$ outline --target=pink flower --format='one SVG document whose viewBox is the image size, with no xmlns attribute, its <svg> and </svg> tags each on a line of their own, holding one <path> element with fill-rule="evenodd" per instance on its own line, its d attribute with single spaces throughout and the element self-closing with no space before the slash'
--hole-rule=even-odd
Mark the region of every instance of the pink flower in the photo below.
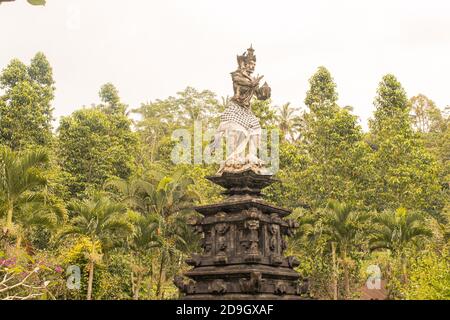
<svg viewBox="0 0 450 320">
<path fill-rule="evenodd" d="M 10 259 L 0 259 L 0 266 L 9 267 L 15 264 L 16 263 L 16 259 L 14 258 Z"/>
</svg>

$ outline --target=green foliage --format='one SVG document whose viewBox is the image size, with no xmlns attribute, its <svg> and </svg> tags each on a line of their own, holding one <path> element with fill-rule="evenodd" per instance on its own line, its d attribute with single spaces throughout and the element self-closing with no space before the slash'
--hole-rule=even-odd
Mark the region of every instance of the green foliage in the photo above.
<svg viewBox="0 0 450 320">
<path fill-rule="evenodd" d="M 177 120 L 181 126 L 191 126 L 194 121 L 208 121 L 217 114 L 218 107 L 218 102 L 214 93 L 208 90 L 198 91 L 191 87 L 187 87 L 185 90 L 177 93 L 178 96 L 175 100 L 175 107 L 177 111 Z"/>
<path fill-rule="evenodd" d="M 122 179 L 111 179 L 106 183 L 105 188 L 120 194 L 120 200 L 136 211 L 129 217 L 134 226 L 134 231 L 129 245 L 136 251 L 133 255 L 134 263 L 134 275 L 137 280 L 133 285 L 134 289 L 133 298 L 139 297 L 143 277 L 146 269 L 150 269 L 146 258 L 153 250 L 157 253 L 156 258 L 159 266 L 157 270 L 155 294 L 159 299 L 163 297 L 165 290 L 164 284 L 167 271 L 177 272 L 166 265 L 177 264 L 185 252 L 191 252 L 198 248 L 198 238 L 189 227 L 187 223 L 192 214 L 191 209 L 192 203 L 200 199 L 199 194 L 192 189 L 194 181 L 187 173 L 186 169 L 180 168 L 169 176 L 158 174 L 140 178 L 132 178 L 127 181 Z"/>
<path fill-rule="evenodd" d="M 114 202 L 104 195 L 96 194 L 91 199 L 75 200 L 69 204 L 69 209 L 72 213 L 71 225 L 64 229 L 60 236 L 66 236 L 72 234 L 85 236 L 93 243 L 98 241 L 101 246 L 101 250 L 106 250 L 112 248 L 122 241 L 126 236 L 132 233 L 133 229 L 132 225 L 128 222 L 125 215 L 127 210 L 126 206 L 122 204 Z"/>
<path fill-rule="evenodd" d="M 105 83 L 101 88 L 99 92 L 99 96 L 101 100 L 104 104 L 99 106 L 103 111 L 108 114 L 124 114 L 127 106 L 121 103 L 118 90 L 112 83 Z"/>
<path fill-rule="evenodd" d="M 38 53 L 28 66 L 14 58 L 0 74 L 0 85 L 3 90 L 0 102 L 0 281 L 6 276 L 9 282 L 0 286 L 0 299 L 172 299 L 178 297 L 178 290 L 172 283 L 173 277 L 188 268 L 184 261 L 191 253 L 201 251 L 199 237 L 188 224 L 197 214 L 191 210 L 193 205 L 214 203 L 221 200 L 220 188 L 204 178 L 218 169 L 210 165 L 172 164 L 170 157 L 174 144 L 170 135 L 177 129 L 186 129 L 193 135 L 195 121 L 201 121 L 203 129 L 217 126 L 219 113 L 231 102 L 228 97 L 219 102 L 213 92 L 189 87 L 166 99 L 143 104 L 133 111 L 141 116 L 133 128 L 116 86 L 108 82 L 99 89 L 101 104 L 79 110 L 61 119 L 55 140 L 51 128 L 52 112 L 51 103 L 54 91 L 51 67 L 43 54 Z M 367 279 L 367 267 L 374 264 L 380 267 L 391 299 L 449 299 L 448 249 L 450 231 L 450 131 L 449 116 L 422 94 L 409 99 L 397 79 L 390 74 L 382 78 L 376 99 L 374 117 L 370 122 L 370 132 L 364 134 L 350 107 L 340 108 L 335 84 L 329 71 L 321 66 L 312 77 L 305 101 L 307 110 L 301 112 L 287 103 L 279 107 L 272 106 L 270 101 L 252 101 L 252 110 L 261 119 L 262 127 L 280 132 L 280 169 L 276 176 L 282 181 L 265 189 L 264 194 L 269 201 L 282 207 L 295 208 L 291 216 L 299 225 L 296 235 L 290 239 L 286 254 L 298 257 L 301 263 L 297 270 L 310 280 L 311 296 L 321 299 L 358 299 L 360 287 Z M 68 289 L 64 269 L 74 265 L 81 268 L 81 289 Z M 25 273 L 31 274 L 24 286 L 8 287 L 20 282 Z"/>
<path fill-rule="evenodd" d="M 71 224 L 65 227 L 59 235 L 59 239 L 71 235 L 79 236 L 82 241 L 81 245 L 79 245 L 78 254 L 84 254 L 88 261 L 87 266 L 88 270 L 87 297 L 89 301 L 92 297 L 93 293 L 101 290 L 93 286 L 99 282 L 94 282 L 95 276 L 95 265 L 101 264 L 103 257 L 102 253 L 123 244 L 123 240 L 133 232 L 133 226 L 128 220 L 125 214 L 127 210 L 125 205 L 114 202 L 104 195 L 100 194 L 95 194 L 91 199 L 79 200 L 75 200 L 69 204 L 69 208 L 73 213 L 74 216 L 71 220 Z"/>
<path fill-rule="evenodd" d="M 0 88 L 4 89 L 5 93 L 0 98 L 0 143 L 10 146 L 14 150 L 18 150 L 35 146 L 48 146 L 52 140 L 52 111 L 51 102 L 54 96 L 54 91 L 52 69 L 44 54 L 38 52 L 31 61 L 29 66 L 24 65 L 20 60 L 13 59 L 0 75 Z"/>
<path fill-rule="evenodd" d="M 329 198 L 340 201 L 353 202 L 361 206 L 367 198 L 367 186 L 371 177 L 372 168 L 368 155 L 369 151 L 368 147 L 364 142 L 361 128 L 357 123 L 357 118 L 346 109 L 336 106 L 337 94 L 334 90 L 336 86 L 327 70 L 322 66 L 310 80 L 310 87 L 305 102 L 309 108 L 309 113 L 304 115 L 304 125 L 302 146 L 307 157 L 307 165 L 301 176 L 302 186 L 302 192 L 309 205 L 316 207 L 325 206 Z"/>
<path fill-rule="evenodd" d="M 332 111 L 335 106 L 338 99 L 338 95 L 336 91 L 336 85 L 329 71 L 325 67 L 321 66 L 313 76 L 309 79 L 310 88 L 307 92 L 305 100 L 305 105 L 309 108 L 312 113 L 319 113 Z"/>
<path fill-rule="evenodd" d="M 274 126 L 276 117 L 276 114 L 274 109 L 271 105 L 271 101 L 270 99 L 264 100 L 253 99 L 251 103 L 251 108 L 256 117 L 260 120 L 261 127 L 264 128 L 268 129 Z"/>
<path fill-rule="evenodd" d="M 46 0 L 28 0 L 26 1 L 32 5 L 39 6 L 44 6 L 46 4 Z"/>
<path fill-rule="evenodd" d="M 411 262 L 409 274 L 409 282 L 401 291 L 406 300 L 450 300 L 450 261 L 447 248 L 442 251 L 437 251 L 431 249 L 423 252 Z"/>
<path fill-rule="evenodd" d="M 448 184 L 450 180 L 450 118 L 448 114 L 446 117 L 444 112 L 437 108 L 433 101 L 423 95 L 418 95 L 410 99 L 413 110 L 413 124 L 414 128 L 419 134 L 426 148 L 434 157 L 438 161 L 439 167 L 439 180 L 444 184 Z"/>
<path fill-rule="evenodd" d="M 98 273 L 97 275 L 98 282 L 97 299 L 106 300 L 130 300 L 132 297 L 132 282 L 131 280 L 132 268 L 127 254 L 120 252 L 112 252 L 107 258 L 103 265 L 97 268 Z"/>
<path fill-rule="evenodd" d="M 409 212 L 404 208 L 399 208 L 393 212 L 391 211 L 385 211 L 376 215 L 373 220 L 376 225 L 373 236 L 370 240 L 370 245 L 372 250 L 383 249 L 388 249 L 395 255 L 400 255 L 411 246 L 417 245 L 417 240 L 423 237 L 431 237 L 431 231 L 423 225 L 424 220 L 423 215 L 418 212 Z"/>
<path fill-rule="evenodd" d="M 373 154 L 373 162 L 376 169 L 375 179 L 376 209 L 381 210 L 400 207 L 413 208 L 428 210 L 436 209 L 441 206 L 440 191 L 440 186 L 438 182 L 438 167 L 432 156 L 425 150 L 418 137 L 413 131 L 409 115 L 410 105 L 403 88 L 393 75 L 385 75 L 380 83 L 375 101 L 376 110 L 374 114 L 374 119 L 369 122 L 375 150 Z"/>
<path fill-rule="evenodd" d="M 370 250 L 386 249 L 392 254 L 392 258 L 388 266 L 389 269 L 393 269 L 388 275 L 390 282 L 389 286 L 391 298 L 397 298 L 402 297 L 400 293 L 401 289 L 409 283 L 409 258 L 418 250 L 423 249 L 425 241 L 424 240 L 432 236 L 432 232 L 424 223 L 424 219 L 423 215 L 417 212 L 409 212 L 404 208 L 399 208 L 394 211 L 385 211 L 376 215 L 373 219 L 374 226 L 370 240 Z"/>
<path fill-rule="evenodd" d="M 343 253 L 351 251 L 351 247 L 358 241 L 358 237 L 362 228 L 362 224 L 368 219 L 368 216 L 359 212 L 354 210 L 350 205 L 332 200 L 328 202 L 327 210 L 328 214 L 323 217 L 323 228 L 322 232 L 328 239 L 330 241 L 337 243 L 337 250 Z"/>
<path fill-rule="evenodd" d="M 277 173 L 277 178 L 282 182 L 280 183 L 274 184 L 263 191 L 266 197 L 271 201 L 281 206 L 285 206 L 289 208 L 296 208 L 306 204 L 302 185 L 298 183 L 302 177 L 302 172 L 305 170 L 307 162 L 307 156 L 302 148 L 295 144 L 281 142 L 279 154 L 280 156 L 280 169 Z"/>
<path fill-rule="evenodd" d="M 276 117 L 276 121 L 280 131 L 281 138 L 290 141 L 292 141 L 299 137 L 298 136 L 299 132 L 298 131 L 302 126 L 302 118 L 295 113 L 299 110 L 298 109 L 291 107 L 289 102 L 282 105 L 278 110 Z"/>
<path fill-rule="evenodd" d="M 439 108 L 435 104 L 435 103 L 423 94 L 418 94 L 420 95 L 415 96 L 410 99 L 411 108 L 413 113 L 413 126 L 415 130 L 421 133 L 437 132 L 442 131 L 445 125 L 445 121 Z"/>
<path fill-rule="evenodd" d="M 335 299 L 341 297 L 348 299 L 352 298 L 352 292 L 356 291 L 358 283 L 355 276 L 359 271 L 359 266 L 356 260 L 360 260 L 364 257 L 356 251 L 364 245 L 365 240 L 364 238 L 365 228 L 369 222 L 370 216 L 362 212 L 356 211 L 351 205 L 333 200 L 330 200 L 325 210 L 317 210 L 317 219 L 311 220 L 314 225 L 313 234 L 313 250 L 320 253 L 322 257 L 320 261 L 322 266 L 317 270 L 313 271 L 312 277 L 320 279 L 325 274 L 331 280 L 329 284 L 325 284 L 325 286 L 330 286 L 326 295 Z M 310 233 L 312 229 L 307 229 Z"/>
<path fill-rule="evenodd" d="M 62 117 L 58 131 L 58 156 L 63 171 L 68 177 L 65 183 L 71 195 L 75 197 L 80 197 L 90 189 L 100 188 L 107 179 L 115 176 L 123 178 L 127 178 L 132 172 L 138 145 L 137 137 L 131 130 L 131 121 L 123 114 L 107 114 L 97 107 L 75 111 L 71 116 Z"/>
<path fill-rule="evenodd" d="M 141 162 L 142 166 L 147 167 L 153 162 L 166 160 L 170 158 L 170 153 L 174 145 L 171 136 L 174 130 L 183 128 L 192 130 L 195 121 L 201 121 L 203 126 L 215 125 L 217 121 L 218 111 L 221 107 L 215 96 L 215 94 L 208 90 L 198 91 L 191 87 L 187 87 L 184 91 L 178 92 L 176 97 L 171 96 L 166 99 L 143 104 L 138 108 L 132 111 L 141 115 L 141 119 L 136 126 L 142 142 L 143 140 L 142 149 L 143 158 Z"/>
<path fill-rule="evenodd" d="M 14 214 L 16 210 L 24 209 L 22 205 L 26 205 L 31 202 L 38 203 L 43 203 L 37 200 L 37 192 L 45 186 L 47 182 L 39 167 L 48 161 L 48 155 L 44 150 L 29 151 L 22 153 L 18 153 L 5 146 L 0 146 L 0 170 L 2 173 L 0 176 L 0 207 L 5 219 L 5 224 L 7 228 L 11 227 L 13 222 Z"/>
</svg>

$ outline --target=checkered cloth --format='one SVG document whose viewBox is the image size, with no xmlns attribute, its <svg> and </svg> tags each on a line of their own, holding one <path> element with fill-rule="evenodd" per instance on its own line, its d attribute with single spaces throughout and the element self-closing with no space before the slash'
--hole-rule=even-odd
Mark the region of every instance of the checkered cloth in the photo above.
<svg viewBox="0 0 450 320">
<path fill-rule="evenodd" d="M 255 116 L 251 110 L 240 106 L 237 104 L 232 102 L 224 111 L 221 116 L 221 123 L 229 122 L 233 122 L 239 124 L 247 130 L 255 130 L 261 127 L 260 126 L 259 119 Z"/>
</svg>

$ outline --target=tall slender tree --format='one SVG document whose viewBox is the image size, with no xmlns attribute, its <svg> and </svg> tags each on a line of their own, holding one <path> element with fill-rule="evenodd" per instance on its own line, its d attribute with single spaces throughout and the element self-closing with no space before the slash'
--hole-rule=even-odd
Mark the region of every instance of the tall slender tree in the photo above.
<svg viewBox="0 0 450 320">
<path fill-rule="evenodd" d="M 371 139 L 374 144 L 373 162 L 376 169 L 375 182 L 376 206 L 378 210 L 401 207 L 429 210 L 441 207 L 440 186 L 437 178 L 438 168 L 434 159 L 425 149 L 419 137 L 413 132 L 410 114 L 411 107 L 405 91 L 394 75 L 385 75 L 379 85 L 378 93 L 375 99 L 375 109 L 374 118 L 369 121 Z"/>
<path fill-rule="evenodd" d="M 340 261 L 343 267 L 344 281 L 344 299 L 351 299 L 350 270 L 350 265 L 351 255 L 356 246 L 360 243 L 361 239 L 362 227 L 368 216 L 360 212 L 354 210 L 350 205 L 331 200 L 328 204 L 327 208 L 328 214 L 322 219 L 323 233 L 327 238 L 328 243 L 331 245 L 334 284 L 337 285 L 338 268 L 336 262 L 337 258 L 335 254 L 339 254 Z M 333 288 L 335 298 L 337 298 L 337 288 Z"/>
<path fill-rule="evenodd" d="M 298 115 L 294 115 L 297 109 L 290 106 L 290 103 L 284 103 L 280 108 L 276 117 L 278 126 L 280 130 L 282 138 L 288 140 L 293 141 L 296 137 L 298 129 L 300 125 L 300 119 Z"/>
<path fill-rule="evenodd" d="M 0 99 L 0 143 L 7 145 L 14 150 L 19 150 L 24 148 L 36 146 L 40 147 L 47 146 L 52 142 L 52 109 L 51 102 L 54 96 L 54 84 L 51 66 L 43 53 L 39 52 L 33 58 L 29 66 L 27 66 L 17 59 L 13 59 L 0 75 L 0 87 L 6 92 Z"/>
<path fill-rule="evenodd" d="M 75 200 L 69 204 L 69 210 L 71 210 L 74 216 L 70 224 L 58 235 L 62 238 L 71 235 L 83 236 L 89 239 L 90 247 L 88 254 L 88 273 L 89 271 L 87 294 L 86 299 L 91 301 L 94 276 L 94 271 L 95 265 L 101 258 L 101 253 L 121 243 L 120 241 L 127 237 L 133 232 L 133 228 L 131 224 L 126 218 L 125 214 L 127 210 L 126 206 L 115 202 L 105 196 L 100 194 L 96 194 L 91 199 Z"/>
<path fill-rule="evenodd" d="M 371 175 L 370 163 L 367 159 L 368 147 L 363 141 L 362 131 L 357 122 L 357 118 L 351 114 L 346 108 L 341 108 L 336 104 L 337 98 L 336 86 L 328 70 L 321 66 L 310 80 L 310 88 L 304 101 L 310 111 L 304 115 L 304 126 L 302 142 L 308 159 L 307 167 L 302 174 L 302 186 L 306 201 L 313 206 L 326 206 L 329 199 L 336 199 L 340 201 L 351 201 L 358 202 L 361 207 L 366 198 L 367 182 Z"/>
</svg>

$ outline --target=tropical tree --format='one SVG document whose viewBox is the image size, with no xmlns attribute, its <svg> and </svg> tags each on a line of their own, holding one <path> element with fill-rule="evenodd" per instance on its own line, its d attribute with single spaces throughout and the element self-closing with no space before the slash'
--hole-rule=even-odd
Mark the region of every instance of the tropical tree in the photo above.
<svg viewBox="0 0 450 320">
<path fill-rule="evenodd" d="M 392 253 L 394 257 L 400 259 L 402 276 L 404 284 L 408 281 L 407 250 L 419 246 L 419 241 L 432 236 L 431 230 L 424 225 L 424 218 L 421 213 L 414 211 L 408 211 L 404 208 L 399 208 L 394 211 L 385 211 L 378 214 L 372 219 L 375 224 L 370 241 L 370 246 L 371 250 L 387 249 Z"/>
<path fill-rule="evenodd" d="M 34 191 L 41 189 L 46 185 L 47 181 L 39 169 L 48 162 L 48 156 L 47 152 L 40 150 L 21 152 L 15 152 L 5 146 L 0 146 L 0 204 L 5 215 L 5 228 L 10 229 L 13 223 L 14 214 L 20 204 L 33 200 Z"/>
<path fill-rule="evenodd" d="M 161 298 L 163 294 L 162 285 L 165 280 L 165 275 L 169 262 L 179 263 L 184 252 L 189 251 L 196 242 L 187 222 L 191 214 L 192 203 L 200 198 L 196 192 L 190 189 L 194 182 L 186 173 L 186 169 L 179 169 L 170 176 L 160 176 L 162 174 L 151 172 L 147 178 L 132 178 L 128 181 L 121 179 L 112 179 L 106 183 L 106 188 L 114 188 L 122 195 L 121 199 L 140 214 L 134 220 L 135 230 L 131 244 L 139 253 L 138 258 L 147 250 L 154 248 L 159 252 L 159 264 L 156 288 L 156 296 Z M 139 294 L 135 291 L 133 296 L 137 298 Z M 138 280 L 142 279 L 141 275 L 137 274 Z M 136 290 L 139 290 L 139 285 L 136 285 Z"/>
<path fill-rule="evenodd" d="M 301 173 L 301 181 L 302 195 L 311 207 L 325 207 L 329 199 L 335 199 L 339 201 L 352 201 L 357 203 L 361 208 L 368 197 L 371 175 L 371 163 L 368 158 L 369 148 L 363 140 L 363 134 L 355 116 L 350 113 L 348 109 L 339 107 L 337 101 L 336 85 L 329 71 L 321 66 L 310 79 L 310 88 L 305 99 L 305 103 L 308 108 L 308 112 L 304 116 L 301 145 L 307 161 L 305 168 Z"/>
<path fill-rule="evenodd" d="M 27 197 L 21 199 L 18 203 L 18 208 L 15 214 L 15 219 L 17 224 L 29 240 L 27 244 L 33 243 L 35 245 L 42 248 L 44 246 L 48 245 L 50 238 L 49 236 L 63 226 L 67 219 L 67 210 L 64 202 L 49 191 L 47 186 L 42 191 L 31 194 Z M 21 233 L 17 233 L 17 245 L 19 246 L 22 239 Z"/>
<path fill-rule="evenodd" d="M 139 298 L 143 279 L 145 275 L 152 272 L 152 268 L 147 265 L 147 258 L 150 254 L 153 248 L 157 246 L 155 240 L 156 236 L 156 232 L 158 225 L 154 215 L 147 211 L 146 202 L 146 197 L 153 192 L 153 185 L 149 182 L 143 179 L 135 177 L 132 177 L 128 180 L 117 178 L 112 178 L 106 182 L 104 188 L 107 190 L 112 190 L 112 196 L 118 196 L 121 202 L 125 204 L 135 212 L 130 217 L 130 222 L 132 222 L 134 227 L 134 232 L 129 242 L 129 246 L 132 250 L 132 255 L 134 259 L 132 267 L 132 275 L 131 279 L 132 283 L 133 299 L 138 300 Z"/>
<path fill-rule="evenodd" d="M 191 207 L 193 202 L 199 199 L 199 195 L 189 188 L 195 182 L 185 174 L 185 170 L 180 169 L 170 176 L 165 176 L 156 183 L 153 188 L 146 191 L 145 201 L 147 210 L 149 216 L 153 217 L 156 230 L 156 237 L 153 245 L 158 248 L 159 254 L 159 271 L 157 279 L 156 296 L 162 297 L 163 293 L 162 288 L 162 283 L 164 282 L 167 265 L 170 261 L 182 261 L 183 252 L 187 252 L 192 244 L 196 243 L 192 238 L 192 233 L 186 222 L 191 214 Z"/>
<path fill-rule="evenodd" d="M 51 65 L 43 53 L 38 52 L 31 61 L 30 65 L 26 65 L 18 59 L 13 59 L 9 64 L 0 74 L 0 88 L 4 90 L 4 95 L 0 96 L 0 143 L 10 146 L 14 150 L 20 150 L 31 147 L 42 147 L 49 146 L 53 140 L 52 129 L 52 109 L 51 102 L 54 96 L 54 83 Z"/>
<path fill-rule="evenodd" d="M 103 95 L 102 99 L 105 104 L 76 111 L 72 115 L 62 118 L 58 130 L 58 159 L 63 172 L 67 177 L 65 183 L 72 197 L 80 198 L 88 193 L 90 189 L 100 189 L 107 179 L 113 177 L 128 178 L 132 172 L 138 147 L 137 134 L 131 130 L 132 121 L 124 114 L 124 108 L 114 95 L 113 87 L 109 85 L 103 87 L 100 93 Z"/>
<path fill-rule="evenodd" d="M 300 117 L 294 113 L 298 110 L 290 106 L 289 102 L 282 105 L 280 109 L 278 109 L 278 113 L 276 117 L 277 123 L 279 128 L 281 132 L 282 139 L 292 140 L 291 141 L 295 139 L 297 129 L 300 125 Z"/>
<path fill-rule="evenodd" d="M 152 283 L 153 275 L 153 264 L 152 262 L 155 255 L 155 249 L 159 247 L 159 242 L 157 241 L 158 223 L 154 216 L 146 216 L 139 213 L 134 217 L 132 221 L 135 230 L 130 242 L 130 247 L 133 251 L 132 254 L 134 258 L 132 266 L 132 275 L 131 279 L 132 283 L 133 299 L 138 301 L 140 294 L 144 278 L 146 275 L 150 275 L 150 283 Z"/>
<path fill-rule="evenodd" d="M 92 290 L 94 278 L 94 269 L 96 262 L 100 261 L 102 257 L 102 252 L 112 248 L 122 243 L 121 241 L 131 234 L 133 230 L 131 223 L 127 219 L 126 214 L 127 210 L 126 205 L 112 201 L 109 197 L 101 194 L 95 194 L 89 199 L 84 199 L 83 201 L 77 200 L 72 201 L 69 205 L 69 209 L 74 216 L 71 220 L 71 224 L 61 232 L 60 237 L 64 237 L 70 235 L 76 235 L 84 237 L 88 239 L 90 244 L 90 249 L 88 253 L 88 259 L 89 263 L 88 267 L 89 273 L 87 295 L 87 300 L 92 300 Z"/>
<path fill-rule="evenodd" d="M 331 248 L 333 271 L 333 293 L 334 299 L 338 299 L 338 278 L 337 253 L 343 266 L 345 299 L 349 299 L 351 294 L 350 281 L 350 267 L 351 255 L 356 246 L 360 244 L 361 237 L 360 236 L 363 229 L 363 224 L 368 219 L 367 215 L 354 210 L 350 204 L 331 200 L 328 204 L 326 212 L 320 222 L 322 225 L 322 233 L 326 238 Z"/>
<path fill-rule="evenodd" d="M 262 128 L 268 129 L 273 128 L 276 122 L 276 112 L 272 105 L 271 99 L 263 100 L 259 100 L 255 98 L 251 102 L 251 108 L 256 117 L 259 119 Z"/>
<path fill-rule="evenodd" d="M 111 195 L 119 198 L 121 202 L 125 203 L 129 208 L 141 212 L 146 212 L 145 201 L 145 194 L 151 191 L 153 187 L 152 183 L 139 177 L 133 176 L 126 180 L 118 177 L 114 177 L 106 181 L 103 188 L 107 191 L 111 191 Z"/>
<path fill-rule="evenodd" d="M 223 109 L 225 104 L 229 103 L 229 100 L 223 98 L 222 105 L 218 101 L 215 94 L 208 90 L 204 90 L 200 91 L 191 87 L 187 87 L 183 91 L 177 92 L 176 96 L 171 96 L 165 99 L 144 103 L 138 108 L 132 111 L 141 115 L 141 120 L 137 122 L 136 126 L 142 142 L 143 166 L 148 168 L 148 162 L 152 163 L 156 161 L 164 161 L 170 157 L 170 153 L 174 144 L 171 138 L 172 132 L 177 129 L 183 128 L 192 130 L 196 121 L 200 121 L 204 124 L 216 124 L 219 110 Z"/>
<path fill-rule="evenodd" d="M 108 114 L 123 114 L 126 112 L 127 106 L 122 103 L 117 88 L 111 83 L 105 83 L 101 88 L 99 92 L 99 96 L 103 104 L 98 106 Z"/>
<path fill-rule="evenodd" d="M 421 133 L 427 133 L 432 132 L 441 131 L 444 121 L 441 111 L 437 107 L 434 102 L 423 94 L 418 94 L 420 95 L 415 96 L 410 99 L 411 109 L 412 113 L 413 127 L 415 130 Z"/>
<path fill-rule="evenodd" d="M 180 125 L 185 126 L 192 126 L 195 121 L 209 121 L 211 118 L 216 116 L 219 109 L 219 104 L 214 93 L 208 90 L 199 91 L 191 87 L 186 87 L 184 91 L 177 92 L 177 97 L 175 101 L 179 113 L 177 117 Z"/>
<path fill-rule="evenodd" d="M 424 250 L 410 259 L 411 263 L 409 270 L 409 280 L 407 284 L 400 289 L 405 299 L 412 300 L 450 300 L 450 257 L 448 247 L 444 248 L 437 248 L 432 245 L 426 250 Z"/>
<path fill-rule="evenodd" d="M 398 207 L 413 208 L 425 210 L 438 210 L 442 207 L 441 188 L 438 177 L 438 167 L 436 161 L 424 147 L 420 137 L 413 131 L 410 114 L 411 107 L 405 91 L 395 76 L 388 74 L 380 82 L 374 104 L 376 108 L 373 119 L 369 120 L 370 133 L 374 151 L 372 160 L 374 164 L 374 192 L 376 196 L 373 200 L 378 211 L 389 209 L 393 210 Z"/>
<path fill-rule="evenodd" d="M 318 218 L 311 214 L 312 213 L 304 208 L 300 207 L 295 209 L 289 217 L 297 222 L 298 226 L 294 235 L 289 240 L 291 244 L 288 249 L 288 254 L 296 254 L 296 249 L 300 248 L 302 244 L 310 242 L 314 238 L 315 234 L 315 224 Z"/>
<path fill-rule="evenodd" d="M 142 142 L 142 152 L 143 156 L 141 161 L 145 168 L 147 162 L 153 163 L 158 160 L 166 159 L 166 154 L 162 154 L 161 151 L 166 145 L 170 144 L 170 139 L 166 139 L 175 128 L 177 124 L 175 120 L 177 107 L 176 106 L 175 98 L 169 97 L 168 99 L 162 100 L 158 100 L 154 102 L 143 103 L 139 108 L 133 110 L 133 112 L 139 114 L 141 119 L 136 125 L 140 139 Z"/>
</svg>

